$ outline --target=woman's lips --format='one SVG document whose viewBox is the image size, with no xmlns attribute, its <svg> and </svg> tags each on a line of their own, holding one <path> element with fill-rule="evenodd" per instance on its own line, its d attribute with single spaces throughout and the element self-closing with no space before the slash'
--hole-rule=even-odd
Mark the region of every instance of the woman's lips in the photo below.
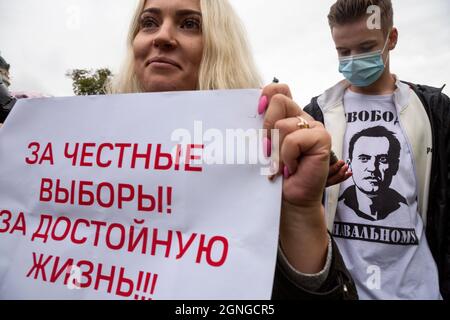
<svg viewBox="0 0 450 320">
<path fill-rule="evenodd" d="M 164 57 L 156 57 L 151 59 L 147 62 L 147 66 L 151 65 L 152 67 L 161 68 L 176 68 L 181 69 L 181 66 L 175 61 L 171 59 Z"/>
</svg>

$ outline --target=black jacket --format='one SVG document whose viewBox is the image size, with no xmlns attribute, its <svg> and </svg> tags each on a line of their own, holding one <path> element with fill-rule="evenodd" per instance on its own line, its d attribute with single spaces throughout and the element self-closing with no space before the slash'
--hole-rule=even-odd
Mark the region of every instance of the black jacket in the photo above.
<svg viewBox="0 0 450 320">
<path fill-rule="evenodd" d="M 327 278 L 318 291 L 313 292 L 303 289 L 290 279 L 284 271 L 279 262 L 277 262 L 273 291 L 272 295 L 272 299 L 277 300 L 354 300 L 358 299 L 356 287 L 343 261 L 336 244 L 332 240 L 332 260 L 329 273 Z"/>
<path fill-rule="evenodd" d="M 424 108 L 428 115 L 432 130 L 433 138 L 433 154 L 427 218 L 426 234 L 430 249 L 438 267 L 441 294 L 445 300 L 450 300 L 450 224 L 449 220 L 450 212 L 450 99 L 446 95 L 442 93 L 443 88 L 440 89 L 426 86 L 407 83 L 420 99 Z M 318 121 L 324 123 L 324 116 L 317 102 L 317 96 L 311 102 L 304 110 Z"/>
</svg>

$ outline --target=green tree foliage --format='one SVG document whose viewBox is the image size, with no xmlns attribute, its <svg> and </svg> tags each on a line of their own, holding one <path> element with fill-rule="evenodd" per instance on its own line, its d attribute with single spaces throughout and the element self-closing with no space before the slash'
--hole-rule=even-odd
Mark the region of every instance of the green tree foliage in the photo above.
<svg viewBox="0 0 450 320">
<path fill-rule="evenodd" d="M 76 95 L 102 95 L 106 94 L 106 86 L 108 82 L 112 77 L 112 72 L 107 68 L 103 68 L 93 71 L 94 70 L 77 69 L 71 70 L 66 73 L 66 76 L 72 79 L 73 83 L 73 90 Z"/>
</svg>

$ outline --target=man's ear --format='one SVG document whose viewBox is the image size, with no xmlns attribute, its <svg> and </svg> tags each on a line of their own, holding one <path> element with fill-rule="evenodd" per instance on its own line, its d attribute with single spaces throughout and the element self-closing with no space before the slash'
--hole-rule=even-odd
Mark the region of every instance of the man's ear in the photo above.
<svg viewBox="0 0 450 320">
<path fill-rule="evenodd" d="M 396 47 L 398 40 L 399 33 L 397 28 L 393 27 L 389 36 L 388 49 L 390 50 L 394 50 Z"/>
</svg>

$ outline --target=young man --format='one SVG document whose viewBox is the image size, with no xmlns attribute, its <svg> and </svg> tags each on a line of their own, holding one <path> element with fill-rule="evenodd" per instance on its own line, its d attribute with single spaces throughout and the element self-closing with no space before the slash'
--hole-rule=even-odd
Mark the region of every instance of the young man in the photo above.
<svg viewBox="0 0 450 320">
<path fill-rule="evenodd" d="M 315 118 L 323 122 L 333 137 L 333 149 L 339 158 L 346 159 L 353 173 L 353 178 L 327 189 L 324 201 L 328 224 L 357 287 L 360 299 L 448 299 L 450 290 L 450 100 L 440 89 L 401 82 L 390 70 L 390 51 L 395 49 L 398 38 L 398 31 L 393 25 L 393 8 L 390 0 L 338 0 L 331 8 L 328 18 L 339 59 L 339 69 L 346 79 L 316 98 L 304 109 Z M 378 10 L 381 18 L 379 27 L 374 27 L 372 14 Z"/>
</svg>

